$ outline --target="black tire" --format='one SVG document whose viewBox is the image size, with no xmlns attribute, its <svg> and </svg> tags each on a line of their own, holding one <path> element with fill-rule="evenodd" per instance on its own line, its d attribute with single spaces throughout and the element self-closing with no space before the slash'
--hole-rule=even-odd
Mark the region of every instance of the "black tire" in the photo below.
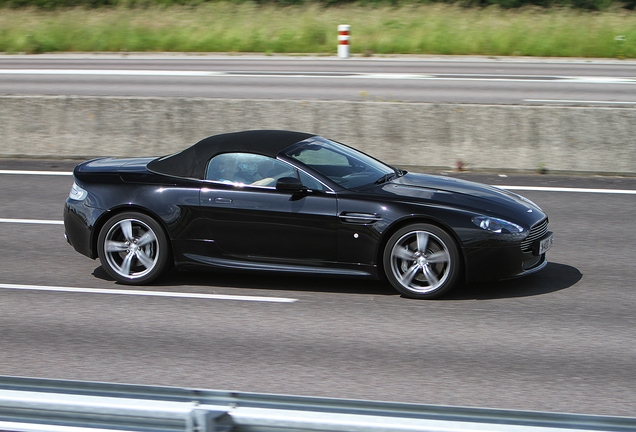
<svg viewBox="0 0 636 432">
<path fill-rule="evenodd" d="M 107 221 L 100 231 L 98 238 L 98 254 L 102 265 L 106 272 L 118 282 L 130 285 L 140 285 L 149 283 L 161 276 L 168 269 L 171 255 L 168 240 L 161 225 L 149 216 L 135 212 L 117 214 Z"/>
<path fill-rule="evenodd" d="M 431 299 L 441 297 L 459 284 L 462 272 L 461 260 L 458 247 L 452 237 L 445 230 L 433 225 L 421 223 L 406 226 L 393 234 L 388 241 L 383 254 L 383 263 L 386 277 L 395 289 L 406 297 L 422 299 Z"/>
</svg>

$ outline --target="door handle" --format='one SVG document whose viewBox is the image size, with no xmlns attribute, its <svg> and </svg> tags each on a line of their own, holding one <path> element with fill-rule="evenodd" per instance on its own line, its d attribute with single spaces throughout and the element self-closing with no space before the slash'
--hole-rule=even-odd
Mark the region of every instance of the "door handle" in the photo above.
<svg viewBox="0 0 636 432">
<path fill-rule="evenodd" d="M 233 202 L 233 200 L 229 198 L 228 198 L 216 197 L 218 198 L 214 198 L 214 201 L 215 203 L 224 204 L 229 204 Z M 213 200 L 212 198 L 207 199 L 210 201 L 212 201 Z"/>
</svg>

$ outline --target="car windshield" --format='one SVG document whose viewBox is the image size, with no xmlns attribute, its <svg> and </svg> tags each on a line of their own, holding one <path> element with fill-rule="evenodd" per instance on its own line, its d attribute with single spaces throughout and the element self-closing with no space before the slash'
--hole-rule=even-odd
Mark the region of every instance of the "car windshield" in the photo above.
<svg viewBox="0 0 636 432">
<path fill-rule="evenodd" d="M 313 137 L 294 145 L 282 152 L 285 155 L 302 163 L 341 186 L 348 189 L 362 189 L 370 186 L 388 181 L 402 174 L 402 172 L 350 147 L 319 137 Z"/>
</svg>

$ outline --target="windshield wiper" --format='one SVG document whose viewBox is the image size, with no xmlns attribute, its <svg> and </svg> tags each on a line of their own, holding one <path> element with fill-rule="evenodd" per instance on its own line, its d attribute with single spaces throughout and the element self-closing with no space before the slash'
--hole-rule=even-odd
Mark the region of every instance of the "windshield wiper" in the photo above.
<svg viewBox="0 0 636 432">
<path fill-rule="evenodd" d="M 396 178 L 404 176 L 407 172 L 406 170 L 399 169 L 394 167 L 390 167 L 394 170 L 394 173 L 388 173 L 384 175 L 377 180 L 376 179 L 375 184 L 381 184 L 391 180 L 394 178 Z"/>
<path fill-rule="evenodd" d="M 397 176 L 397 172 L 393 172 L 395 173 L 388 173 L 384 175 L 375 181 L 375 184 L 381 184 L 386 182 Z"/>
</svg>

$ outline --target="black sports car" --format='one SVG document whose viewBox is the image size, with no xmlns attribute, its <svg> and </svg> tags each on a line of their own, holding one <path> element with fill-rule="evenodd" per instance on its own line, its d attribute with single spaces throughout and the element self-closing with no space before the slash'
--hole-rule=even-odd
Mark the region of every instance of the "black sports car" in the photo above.
<svg viewBox="0 0 636 432">
<path fill-rule="evenodd" d="M 120 284 L 144 284 L 153 281 L 171 267 L 208 266 L 227 269 L 273 271 L 379 278 L 385 276 L 402 295 L 415 298 L 436 298 L 461 283 L 511 278 L 535 272 L 546 266 L 545 252 L 552 246 L 553 234 L 548 231 L 548 218 L 537 205 L 518 195 L 485 185 L 445 177 L 411 173 L 390 166 L 345 145 L 308 133 L 268 130 L 239 132 L 212 136 L 176 154 L 159 158 L 101 158 L 79 164 L 74 171 L 74 184 L 65 205 L 64 218 L 66 239 L 77 251 L 93 259 L 98 256 L 104 269 Z"/>
</svg>

